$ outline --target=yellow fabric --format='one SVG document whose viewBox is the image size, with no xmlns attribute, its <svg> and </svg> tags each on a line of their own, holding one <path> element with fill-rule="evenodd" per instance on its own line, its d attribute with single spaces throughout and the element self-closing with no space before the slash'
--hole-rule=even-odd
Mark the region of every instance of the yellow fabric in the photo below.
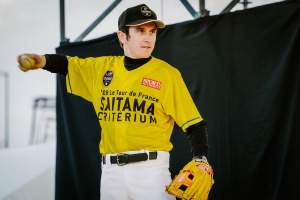
<svg viewBox="0 0 300 200">
<path fill-rule="evenodd" d="M 77 57 L 68 57 L 68 73 L 66 78 L 67 92 L 80 96 L 93 104 L 96 113 L 102 130 L 101 135 L 101 141 L 99 146 L 101 154 L 115 153 L 134 150 L 153 150 L 170 151 L 173 146 L 169 140 L 171 135 L 174 123 L 175 121 L 184 131 L 190 126 L 203 120 L 196 107 L 178 70 L 167 63 L 154 57 L 148 62 L 134 70 L 128 71 L 123 64 L 124 56 L 106 56 L 101 57 L 81 59 Z M 108 80 L 105 85 L 103 79 Z"/>
<path fill-rule="evenodd" d="M 207 162 L 193 160 L 187 164 L 179 173 L 170 184 L 166 186 L 166 190 L 168 193 L 173 195 L 184 200 L 207 200 L 211 188 L 214 183 L 213 176 L 213 171 L 211 167 Z"/>
</svg>

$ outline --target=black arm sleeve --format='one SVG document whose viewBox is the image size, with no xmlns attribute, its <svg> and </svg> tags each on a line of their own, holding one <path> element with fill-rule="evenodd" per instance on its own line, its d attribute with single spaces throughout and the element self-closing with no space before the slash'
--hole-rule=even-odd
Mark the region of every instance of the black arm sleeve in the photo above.
<svg viewBox="0 0 300 200">
<path fill-rule="evenodd" d="M 197 157 L 206 156 L 207 158 L 208 150 L 208 137 L 206 125 L 207 125 L 205 121 L 204 120 L 187 128 L 187 137 L 191 145 L 192 153 L 193 153 L 193 157 Z"/>
<path fill-rule="evenodd" d="M 49 71 L 53 73 L 57 73 L 66 75 L 68 72 L 68 61 L 66 56 L 55 54 L 45 54 L 46 61 L 46 65 L 42 68 L 45 70 Z"/>
</svg>

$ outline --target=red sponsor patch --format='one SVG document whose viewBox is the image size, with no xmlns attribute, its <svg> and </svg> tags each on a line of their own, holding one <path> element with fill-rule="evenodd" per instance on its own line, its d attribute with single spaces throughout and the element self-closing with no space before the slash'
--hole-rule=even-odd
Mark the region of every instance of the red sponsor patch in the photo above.
<svg viewBox="0 0 300 200">
<path fill-rule="evenodd" d="M 161 82 L 159 81 L 154 80 L 147 78 L 143 78 L 142 83 L 142 85 L 156 89 L 160 90 L 161 86 Z"/>
</svg>

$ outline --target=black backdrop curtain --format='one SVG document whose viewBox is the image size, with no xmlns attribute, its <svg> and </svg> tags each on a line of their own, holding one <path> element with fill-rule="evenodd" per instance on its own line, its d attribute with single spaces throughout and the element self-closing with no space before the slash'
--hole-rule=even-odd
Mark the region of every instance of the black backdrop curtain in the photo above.
<svg viewBox="0 0 300 200">
<path fill-rule="evenodd" d="M 159 33 L 154 56 L 165 60 L 180 70 L 193 97 L 201 113 L 208 123 L 209 139 L 209 159 L 214 168 L 215 174 L 215 183 L 210 198 L 218 200 L 231 199 L 238 199 L 299 200 L 300 178 L 299 173 L 300 165 L 297 158 L 298 147 L 300 143 L 299 105 L 300 45 L 300 4 L 296 2 L 283 2 L 217 16 L 212 16 L 167 26 L 165 30 Z M 98 153 L 98 143 L 101 132 L 92 106 L 79 97 L 70 95 L 66 93 L 64 77 L 59 75 L 57 79 L 57 128 L 56 199 L 99 199 L 100 189 L 100 157 Z M 123 54 L 114 33 L 101 38 L 89 41 L 62 45 L 57 48 L 57 53 L 68 55 L 76 55 L 81 57 Z M 191 159 L 190 148 L 186 140 L 176 126 L 172 139 L 175 147 L 171 154 L 171 171 L 173 175 L 187 162 Z"/>
</svg>

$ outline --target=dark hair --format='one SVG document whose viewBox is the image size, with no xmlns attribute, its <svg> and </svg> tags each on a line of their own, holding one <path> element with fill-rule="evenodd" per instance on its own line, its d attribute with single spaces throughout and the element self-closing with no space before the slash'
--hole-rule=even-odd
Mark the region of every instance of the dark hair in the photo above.
<svg viewBox="0 0 300 200">
<path fill-rule="evenodd" d="M 123 26 L 123 27 L 119 29 L 119 30 L 123 32 L 127 35 L 129 35 L 129 27 L 127 26 Z"/>
<path fill-rule="evenodd" d="M 130 38 L 129 31 L 129 27 L 127 26 L 123 26 L 125 27 L 120 28 L 120 31 L 126 34 L 126 39 L 128 40 Z M 120 46 L 123 48 L 123 45 L 119 39 Z"/>
</svg>

